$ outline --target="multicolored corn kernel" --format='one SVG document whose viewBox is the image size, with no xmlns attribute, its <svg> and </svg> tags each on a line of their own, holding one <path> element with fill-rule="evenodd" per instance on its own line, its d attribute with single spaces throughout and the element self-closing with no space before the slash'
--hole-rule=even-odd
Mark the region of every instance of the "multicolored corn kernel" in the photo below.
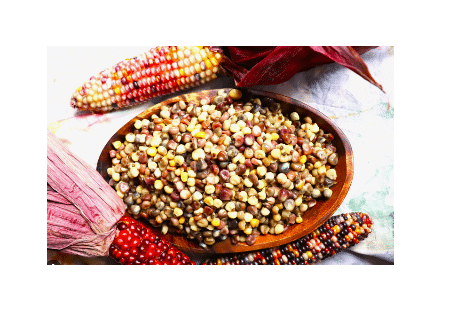
<svg viewBox="0 0 472 324">
<path fill-rule="evenodd" d="M 216 78 L 218 70 L 222 57 L 220 53 L 211 51 L 209 47 L 197 46 L 163 46 L 154 48 L 142 54 L 118 63 L 92 77 L 81 85 L 72 95 L 70 103 L 73 108 L 97 112 L 105 112 L 130 106 L 146 101 L 152 98 L 203 84 Z"/>
<path fill-rule="evenodd" d="M 111 146 L 110 156 L 113 167 L 108 168 L 109 182 L 126 203 L 128 212 L 136 218 L 145 218 L 152 226 L 159 227 L 163 233 L 173 229 L 205 248 L 227 238 L 234 244 L 243 243 L 254 245 L 260 235 L 281 234 L 290 226 L 303 222 L 303 213 L 316 205 L 317 201 L 329 198 L 321 193 L 336 184 L 335 165 L 328 165 L 328 155 L 337 155 L 336 149 L 331 143 L 333 135 L 325 132 L 310 119 L 304 118 L 304 122 L 293 120 L 283 113 L 280 104 L 271 98 L 251 98 L 238 101 L 232 97 L 244 97 L 236 91 L 222 89 L 212 97 L 204 97 L 198 102 L 187 102 L 181 101 L 159 107 L 150 117 L 135 121 L 133 128 L 122 138 L 120 147 Z M 324 176 L 331 169 L 332 179 Z M 221 220 L 218 226 L 211 222 L 216 219 Z M 271 134 L 280 134 L 276 142 Z M 300 163 L 305 156 L 305 164 Z"/>
<path fill-rule="evenodd" d="M 162 264 L 169 265 L 194 265 L 195 263 L 187 256 L 173 246 L 164 239 L 154 230 L 142 223 L 128 216 L 123 216 L 117 224 L 117 231 L 114 240 L 109 249 L 109 255 L 118 262 L 125 265 L 158 265 Z"/>
<path fill-rule="evenodd" d="M 274 248 L 261 250 L 254 252 L 234 254 L 233 255 L 214 258 L 205 261 L 203 264 L 212 265 L 293 265 L 314 264 L 356 244 L 367 237 L 371 231 L 373 226 L 373 222 L 370 216 L 364 213 L 357 212 L 353 212 L 332 217 L 321 226 L 313 232 L 302 238 L 288 244 Z"/>
</svg>

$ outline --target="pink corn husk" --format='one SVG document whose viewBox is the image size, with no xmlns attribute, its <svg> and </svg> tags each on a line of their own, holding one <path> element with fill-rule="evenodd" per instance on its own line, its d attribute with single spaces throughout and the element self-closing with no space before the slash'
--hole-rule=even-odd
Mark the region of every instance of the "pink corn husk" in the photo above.
<svg viewBox="0 0 472 324">
<path fill-rule="evenodd" d="M 113 240 L 116 229 L 116 223 L 125 212 L 125 206 L 122 200 L 113 189 L 101 176 L 97 171 L 84 161 L 77 157 L 64 146 L 57 137 L 48 130 L 47 135 L 47 248 L 59 250 L 63 252 L 87 257 L 108 255 L 108 250 Z"/>
</svg>

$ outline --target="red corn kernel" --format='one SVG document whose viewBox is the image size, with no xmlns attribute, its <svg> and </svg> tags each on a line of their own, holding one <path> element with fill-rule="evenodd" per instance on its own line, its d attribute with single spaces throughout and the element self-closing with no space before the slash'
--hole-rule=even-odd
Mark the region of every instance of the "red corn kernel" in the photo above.
<svg viewBox="0 0 472 324">
<path fill-rule="evenodd" d="M 233 194 L 232 190 L 228 188 L 224 187 L 225 188 L 222 188 L 219 194 L 219 198 L 223 201 L 228 201 L 232 198 Z"/>
<path fill-rule="evenodd" d="M 140 222 L 125 215 L 118 224 L 117 228 L 118 230 L 114 241 L 110 247 L 109 253 L 112 258 L 123 264 L 162 264 L 161 260 L 166 264 L 196 264 L 175 248 L 171 246 L 152 229 Z M 124 243 L 130 239 L 130 244 Z M 186 260 L 181 263 L 180 260 Z"/>
<path fill-rule="evenodd" d="M 214 122 L 212 125 L 212 129 L 214 130 L 218 128 L 222 128 L 222 124 L 219 122 Z"/>
<path fill-rule="evenodd" d="M 213 174 L 218 175 L 219 171 L 219 169 L 218 165 L 214 164 L 211 164 L 210 166 L 210 170 Z"/>
</svg>

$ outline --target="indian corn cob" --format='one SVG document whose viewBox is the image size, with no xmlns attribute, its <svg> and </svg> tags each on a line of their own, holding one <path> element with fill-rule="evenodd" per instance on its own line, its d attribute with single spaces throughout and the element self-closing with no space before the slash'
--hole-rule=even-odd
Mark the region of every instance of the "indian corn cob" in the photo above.
<svg viewBox="0 0 472 324">
<path fill-rule="evenodd" d="M 218 68 L 222 57 L 220 53 L 215 52 L 204 46 L 163 46 L 154 48 L 142 54 L 118 63 L 92 77 L 81 85 L 72 95 L 70 103 L 73 108 L 95 112 L 105 112 L 130 106 L 150 99 L 155 97 L 196 86 L 208 82 L 217 77 Z"/>
<path fill-rule="evenodd" d="M 333 255 L 358 243 L 362 240 L 366 238 L 371 231 L 373 224 L 372 219 L 366 213 L 353 212 L 332 217 L 316 230 L 308 235 L 288 244 L 274 248 L 260 250 L 254 252 L 234 254 L 235 255 L 212 258 L 207 260 L 202 264 L 215 265 L 284 265 L 291 264 L 295 265 L 312 264 Z"/>
<path fill-rule="evenodd" d="M 206 260 L 202 264 L 213 265 L 283 265 L 292 264 L 296 265 L 309 264 L 314 264 L 356 244 L 367 237 L 372 230 L 373 222 L 370 216 L 364 213 L 354 212 L 332 217 L 312 233 L 291 243 L 277 247 L 253 252 L 234 254 L 230 256 L 218 257 Z M 147 225 L 129 216 L 123 216 L 117 224 L 117 231 L 114 240 L 109 249 L 109 253 L 112 258 L 122 264 L 140 264 L 147 265 L 170 264 L 174 265 L 181 264 L 196 264 L 192 260 L 165 240 L 161 235 Z"/>
<path fill-rule="evenodd" d="M 182 264 L 185 265 L 196 264 L 184 254 L 169 243 L 158 233 L 153 229 L 143 223 L 125 215 L 120 220 L 117 224 L 117 231 L 114 240 L 109 249 L 109 255 L 115 260 L 122 264 L 128 265 L 132 264 L 136 265 L 140 264 L 145 265 L 157 265 L 161 264 L 174 265 Z"/>
</svg>

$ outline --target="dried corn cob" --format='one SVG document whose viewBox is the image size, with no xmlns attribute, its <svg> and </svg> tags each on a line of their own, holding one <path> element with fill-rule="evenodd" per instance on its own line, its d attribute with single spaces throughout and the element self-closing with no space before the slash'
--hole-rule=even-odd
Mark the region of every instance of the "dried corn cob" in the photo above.
<svg viewBox="0 0 472 324">
<path fill-rule="evenodd" d="M 150 99 L 159 96 L 203 84 L 217 77 L 218 68 L 222 58 L 221 54 L 210 50 L 209 47 L 195 46 L 163 46 L 154 48 L 133 58 L 125 60 L 93 76 L 73 93 L 70 104 L 74 108 L 96 112 L 107 112 L 111 110 L 130 106 Z"/>
<path fill-rule="evenodd" d="M 128 216 L 123 216 L 117 224 L 117 230 L 115 238 L 109 249 L 109 255 L 114 259 L 122 264 L 128 265 L 131 264 L 155 265 L 162 264 L 174 265 L 181 264 L 196 264 L 184 254 L 174 247 L 163 238 L 154 230 L 142 223 Z"/>
<path fill-rule="evenodd" d="M 279 265 L 292 264 L 296 265 L 307 264 L 313 264 L 355 244 L 367 237 L 370 232 L 373 225 L 372 219 L 365 213 L 354 212 L 331 217 L 331 218 L 316 230 L 306 236 L 291 243 L 271 249 L 266 249 L 255 252 L 234 254 L 230 256 L 220 257 L 207 260 L 202 264 L 215 265 Z"/>
</svg>

